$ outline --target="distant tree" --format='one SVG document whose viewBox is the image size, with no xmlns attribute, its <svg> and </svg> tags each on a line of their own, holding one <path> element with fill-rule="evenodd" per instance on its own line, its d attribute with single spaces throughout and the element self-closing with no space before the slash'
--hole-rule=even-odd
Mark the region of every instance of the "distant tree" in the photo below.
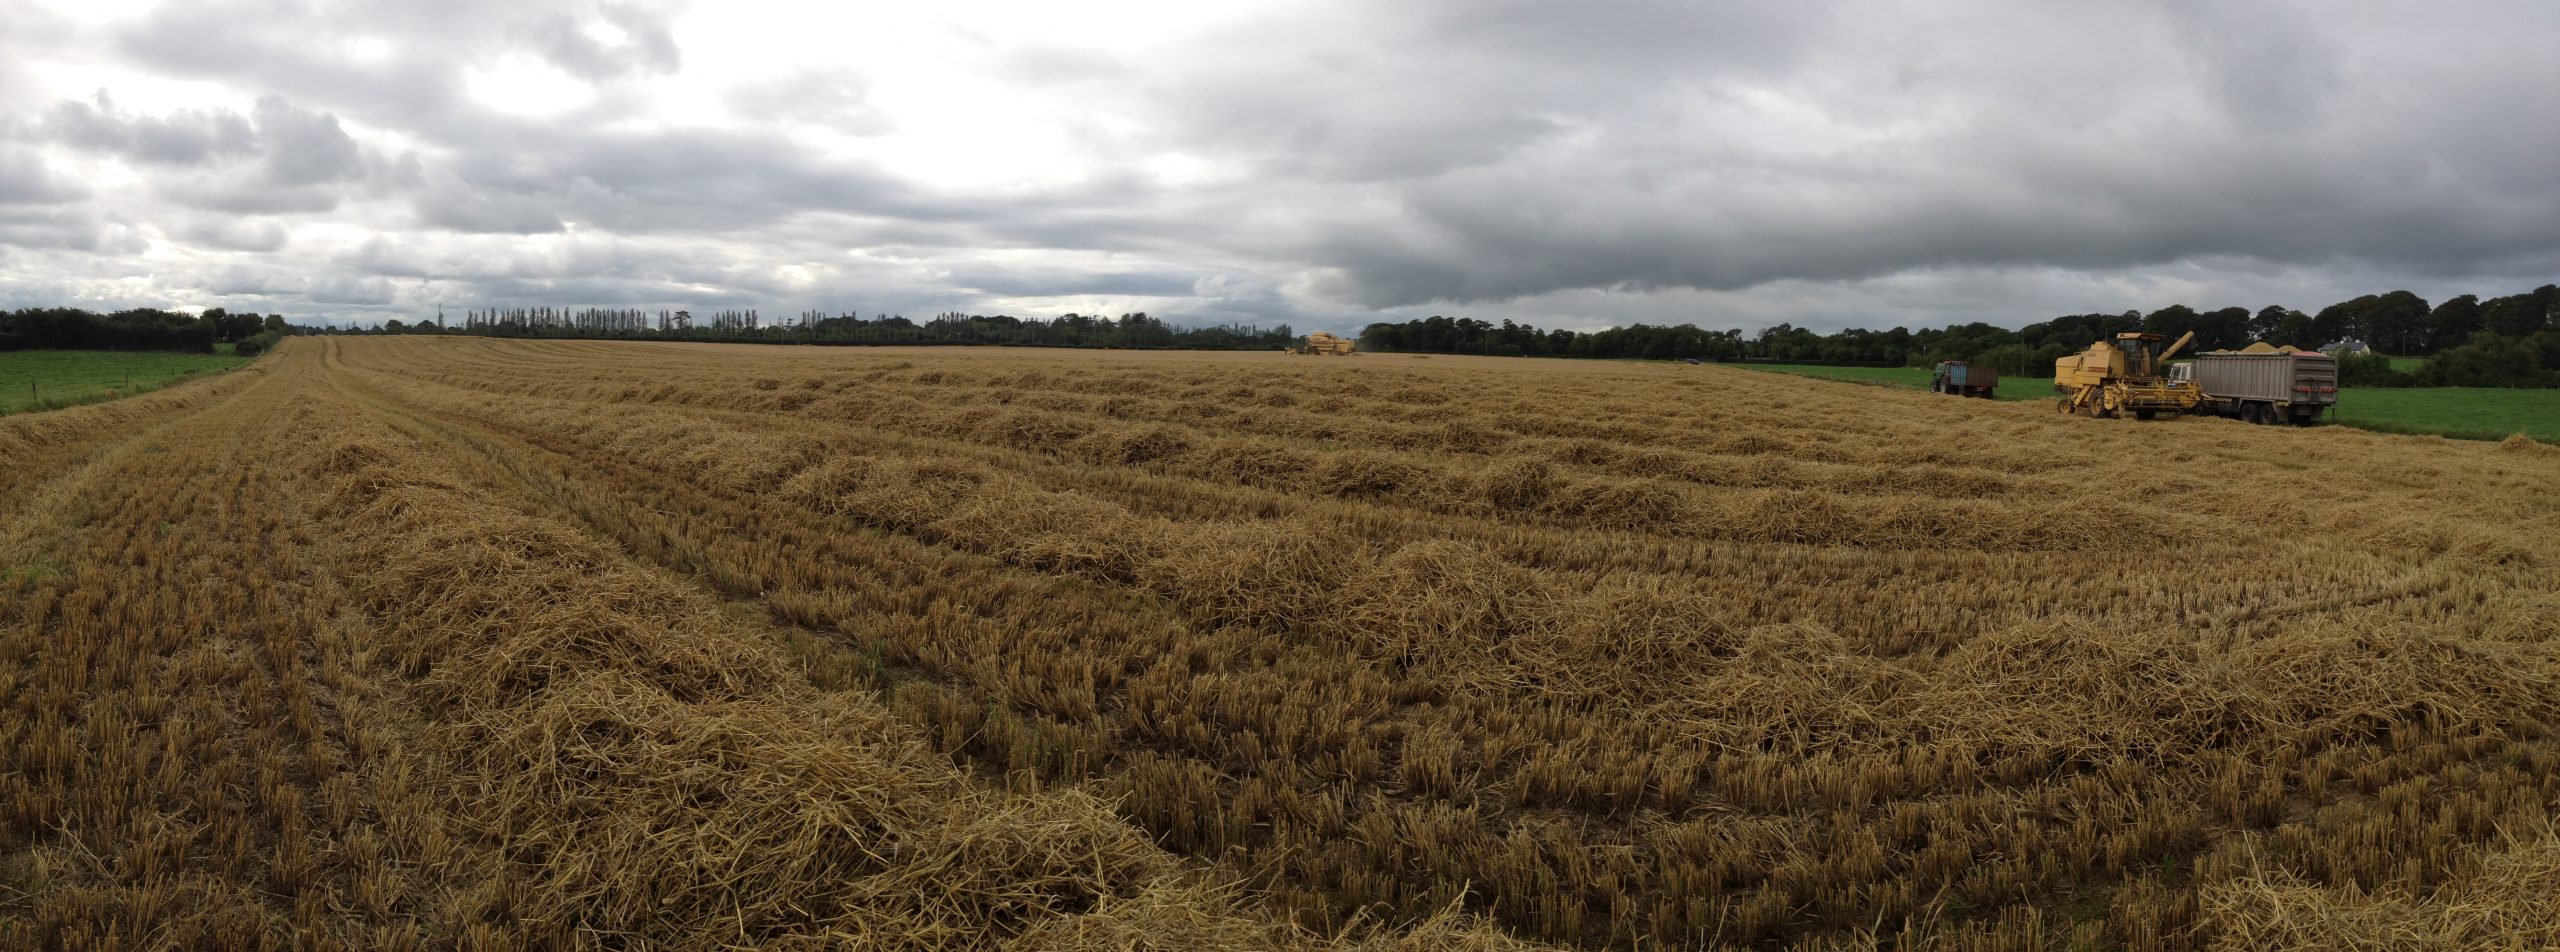
<svg viewBox="0 0 2560 952">
<path fill-rule="evenodd" d="M 2486 329 L 2503 336 L 2520 337 L 2531 335 L 2549 327 L 2553 308 L 2560 305 L 2560 287 L 2546 285 L 2532 292 L 2498 298 L 2484 304 L 2484 324 Z"/>
<path fill-rule="evenodd" d="M 2196 329 L 2199 316 L 2192 308 L 2182 304 L 2172 304 L 2144 316 L 2142 330 L 2173 339 Z"/>
<path fill-rule="evenodd" d="M 2198 335 L 2193 347 L 2197 350 L 2235 349 L 2246 345 L 2252 338 L 2250 333 L 2251 315 L 2245 308 L 2233 306 L 2199 314 L 2195 327 Z"/>
<path fill-rule="evenodd" d="M 2253 340 L 2275 342 L 2285 317 L 2292 312 L 2279 305 L 2271 305 L 2257 311 L 2250 319 L 2248 333 Z"/>
<path fill-rule="evenodd" d="M 2429 306 L 2425 300 L 2406 290 L 2395 290 L 2376 297 L 2362 309 L 2360 334 L 2367 343 L 2382 354 L 2415 355 L 2425 351 Z"/>
<path fill-rule="evenodd" d="M 153 309 L 131 309 L 104 315 L 73 308 L 42 308 L 0 313 L 0 350 L 35 349 L 86 349 L 90 350 L 211 352 L 216 339 L 216 322 L 182 313 Z"/>
<path fill-rule="evenodd" d="M 2357 336 L 2361 330 L 2363 312 L 2377 300 L 2377 296 L 2368 295 L 2349 301 L 2336 303 L 2324 308 L 2312 317 L 2310 331 L 2315 340 L 2306 342 L 2294 342 L 2297 347 L 2324 347 L 2331 343 Z"/>
<path fill-rule="evenodd" d="M 2483 328 L 2484 314 L 2476 295 L 2465 294 L 2448 299 L 2437 305 L 2429 318 L 2424 352 L 2430 354 L 2461 345 Z"/>
</svg>

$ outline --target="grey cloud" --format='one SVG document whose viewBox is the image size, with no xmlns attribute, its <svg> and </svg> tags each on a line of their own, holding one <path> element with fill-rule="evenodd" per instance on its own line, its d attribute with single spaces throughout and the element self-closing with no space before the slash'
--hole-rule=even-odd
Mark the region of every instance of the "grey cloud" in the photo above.
<svg viewBox="0 0 2560 952">
<path fill-rule="evenodd" d="M 354 248 L 343 250 L 331 257 L 330 262 L 335 266 L 353 271 L 393 278 L 427 278 L 436 272 L 428 254 L 405 240 L 397 240 L 378 234 L 367 238 Z"/>
<path fill-rule="evenodd" d="M 931 219 L 962 213 L 963 206 L 944 204 L 869 166 L 786 149 L 777 149 L 757 140 L 712 131 L 680 128 L 646 132 L 598 131 L 545 150 L 477 152 L 463 156 L 454 165 L 459 183 L 493 203 L 493 220 L 440 211 L 441 220 L 535 230 L 543 215 L 619 231 L 714 232 L 764 226 L 787 217 L 812 212 L 838 212 Z"/>
<path fill-rule="evenodd" d="M 1078 270 L 968 267 L 945 272 L 945 279 L 956 287 L 1005 297 L 1096 295 L 1144 297 L 1190 296 L 1200 278 L 1196 273 L 1173 271 L 1091 272 Z"/>
<path fill-rule="evenodd" d="M 383 185 L 399 184 L 403 165 L 368 157 L 332 114 L 302 109 L 276 95 L 259 97 L 251 118 L 226 110 L 185 110 L 161 116 L 127 114 L 103 91 L 90 102 L 66 101 L 57 104 L 42 123 L 45 134 L 69 146 L 114 154 L 150 165 L 177 167 L 156 177 L 156 191 L 173 201 L 192 208 L 247 214 L 313 213 L 335 210 L 350 185 L 370 180 Z"/>
<path fill-rule="evenodd" d="M 1481 68 L 1522 70 L 1550 75 L 1578 74 L 1613 82 L 1645 77 L 1737 72 L 1762 75 L 1784 71 L 1802 63 L 1807 51 L 1835 29 L 1844 4 L 1825 0 L 1772 4 L 1699 4 L 1682 0 L 1589 0 L 1564 7 L 1538 0 L 1433 0 L 1404 6 L 1410 18 L 1399 41 L 1435 45 L 1454 44 L 1479 55 L 1466 58 Z"/>
<path fill-rule="evenodd" d="M 218 296 L 253 298 L 268 301 L 288 301 L 325 305 L 379 306 L 399 299 L 398 285 L 378 276 L 333 272 L 320 272 L 270 263 L 263 260 L 236 260 L 191 276 L 193 288 Z"/>
<path fill-rule="evenodd" d="M 304 295 L 313 303 L 328 304 L 380 305 L 391 303 L 396 297 L 396 288 L 392 283 L 380 277 L 370 276 L 326 275 L 311 281 Z"/>
<path fill-rule="evenodd" d="M 747 84 L 733 91 L 728 97 L 731 107 L 747 117 L 763 121 L 806 123 L 857 136 L 879 136 L 895 131 L 896 124 L 870 101 L 868 85 L 861 76 L 842 70 L 813 71 Z"/>
<path fill-rule="evenodd" d="M 2254 130 L 2291 129 L 2318 120 L 2345 86 L 2340 51 L 2323 35 L 2310 12 L 2268 4 L 2229 4 L 2189 0 L 2167 6 L 2182 49 L 2199 67 L 2215 99 L 2234 118 Z"/>
<path fill-rule="evenodd" d="M 202 277 L 195 285 L 198 289 L 222 296 L 299 296 L 306 285 L 280 265 L 244 263 L 232 263 Z"/>
<path fill-rule="evenodd" d="M 563 10 L 534 13 L 516 29 L 553 64 L 591 82 L 606 82 L 630 76 L 677 72 L 681 67 L 681 54 L 662 13 L 640 3 L 600 3 L 592 13 L 597 21 L 623 33 L 620 42 L 604 42 L 589 34 L 586 11 Z"/>
<path fill-rule="evenodd" d="M 164 116 L 131 116 L 119 110 L 108 93 L 101 91 L 89 102 L 66 100 L 57 104 L 45 120 L 44 128 L 60 141 L 81 148 L 123 155 L 140 161 L 167 164 L 200 164 L 220 157 L 246 155 L 258 148 L 258 135 L 246 118 L 227 110 L 187 110 Z"/>
<path fill-rule="evenodd" d="M 0 206 L 15 205 L 47 205 L 74 202 L 87 198 L 91 192 L 84 184 L 65 179 L 53 171 L 40 156 L 28 150 L 0 147 Z"/>
<path fill-rule="evenodd" d="M 1443 0 L 1425 3 L 1296 9 L 1271 21 L 1251 23 L 1218 45 L 1255 49 L 1256 55 L 1230 56 L 1222 48 L 1191 64 L 1177 81 L 1156 83 L 1149 96 L 1188 142 L 1280 173 L 1350 181 L 1413 179 L 1494 163 L 1553 136 L 1624 121 L 1658 121 L 1645 107 L 1727 81 L 1754 80 L 1798 62 L 1829 21 L 1831 4 L 1698 4 L 1669 0 L 1613 0 L 1564 6 L 1521 0 Z M 1342 24 L 1369 20 L 1356 30 Z"/>
<path fill-rule="evenodd" d="M 279 185 L 260 176 L 217 172 L 191 174 L 163 180 L 158 189 L 160 194 L 181 205 L 194 209 L 250 215 L 311 214 L 331 212 L 337 208 L 341 199 L 340 190 L 326 185 Z"/>
<path fill-rule="evenodd" d="M 436 140 L 465 146 L 493 120 L 463 92 L 465 65 L 521 49 L 591 81 L 673 72 L 681 56 L 662 14 L 650 4 L 473 0 L 416 3 L 405 0 L 356 0 L 313 7 L 285 0 L 207 0 L 165 6 L 116 30 L 111 42 L 133 62 L 156 72 L 230 83 L 320 104 L 380 127 L 406 129 Z M 341 54 L 342 45 L 357 39 L 383 43 L 385 55 L 363 62 Z M 620 44 L 605 44 L 585 35 L 583 28 L 589 21 L 613 25 L 627 36 Z"/>
<path fill-rule="evenodd" d="M 256 112 L 259 142 L 269 180 L 282 186 L 305 186 L 348 181 L 362 176 L 363 164 L 359 148 L 333 115 L 297 109 L 280 97 L 266 96 L 257 101 Z"/>
<path fill-rule="evenodd" d="M 30 248 L 99 251 L 106 224 L 95 215 L 84 209 L 33 207 L 13 207 L 0 204 L 0 245 L 13 245 Z"/>
<path fill-rule="evenodd" d="M 277 251 L 286 246 L 290 232 L 282 225 L 274 220 L 215 217 L 200 219 L 179 230 L 179 236 L 198 246 L 220 250 L 264 253 Z"/>
<path fill-rule="evenodd" d="M 418 222 L 428 227 L 465 232 L 501 234 L 541 234 L 562 231 L 563 223 L 552 205 L 534 197 L 478 186 L 448 172 L 431 178 L 413 201 Z"/>
</svg>

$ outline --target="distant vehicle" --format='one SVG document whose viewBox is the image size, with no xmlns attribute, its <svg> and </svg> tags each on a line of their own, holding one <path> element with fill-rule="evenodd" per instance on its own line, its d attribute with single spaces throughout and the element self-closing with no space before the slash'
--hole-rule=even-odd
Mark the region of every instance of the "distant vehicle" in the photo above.
<svg viewBox="0 0 2560 952">
<path fill-rule="evenodd" d="M 2000 380 L 1995 367 L 1988 365 L 1973 365 L 1966 361 L 1944 361 L 1936 365 L 1931 387 L 1934 392 L 1968 397 L 1993 398 Z"/>
<path fill-rule="evenodd" d="M 2265 424 L 2313 425 L 2336 404 L 2338 388 L 2338 361 L 2331 355 L 2258 344 L 2242 351 L 2216 351 L 2200 353 L 2192 363 L 2171 367 L 2172 382 L 2193 382 L 2203 394 L 2194 411 Z"/>
<path fill-rule="evenodd" d="M 1300 345 L 1286 348 L 1288 353 L 1304 355 L 1350 355 L 1355 353 L 1355 339 L 1342 337 L 1326 332 L 1317 332 L 1306 336 Z"/>
</svg>

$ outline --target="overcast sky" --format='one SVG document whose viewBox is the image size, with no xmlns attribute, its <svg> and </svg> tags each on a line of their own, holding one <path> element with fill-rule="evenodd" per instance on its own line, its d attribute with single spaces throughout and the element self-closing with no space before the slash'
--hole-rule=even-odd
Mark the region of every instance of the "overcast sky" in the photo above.
<svg viewBox="0 0 2560 952">
<path fill-rule="evenodd" d="M 618 306 L 1039 315 L 1143 310 L 1184 323 L 1250 321 L 1335 329 L 1435 312 L 1586 328 L 1634 321 L 1884 328 L 2186 304 L 2315 307 L 2369 291 L 2514 293 L 2560 276 L 2560 3 L 2163 2 L 2003 3 L 1391 2 L 631 3 L 0 0 L 0 305 L 227 307 L 347 323 L 498 305 Z"/>
</svg>

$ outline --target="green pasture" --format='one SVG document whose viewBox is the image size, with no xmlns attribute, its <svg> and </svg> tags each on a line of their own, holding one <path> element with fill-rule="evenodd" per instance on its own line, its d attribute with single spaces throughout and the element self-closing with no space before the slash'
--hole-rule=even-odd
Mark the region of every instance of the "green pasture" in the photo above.
<svg viewBox="0 0 2560 952">
<path fill-rule="evenodd" d="M 74 406 L 138 393 L 239 366 L 254 358 L 239 358 L 228 353 L 229 345 L 219 345 L 223 353 L 201 354 L 151 352 L 33 350 L 29 351 L 0 351 L 0 414 Z"/>
</svg>

